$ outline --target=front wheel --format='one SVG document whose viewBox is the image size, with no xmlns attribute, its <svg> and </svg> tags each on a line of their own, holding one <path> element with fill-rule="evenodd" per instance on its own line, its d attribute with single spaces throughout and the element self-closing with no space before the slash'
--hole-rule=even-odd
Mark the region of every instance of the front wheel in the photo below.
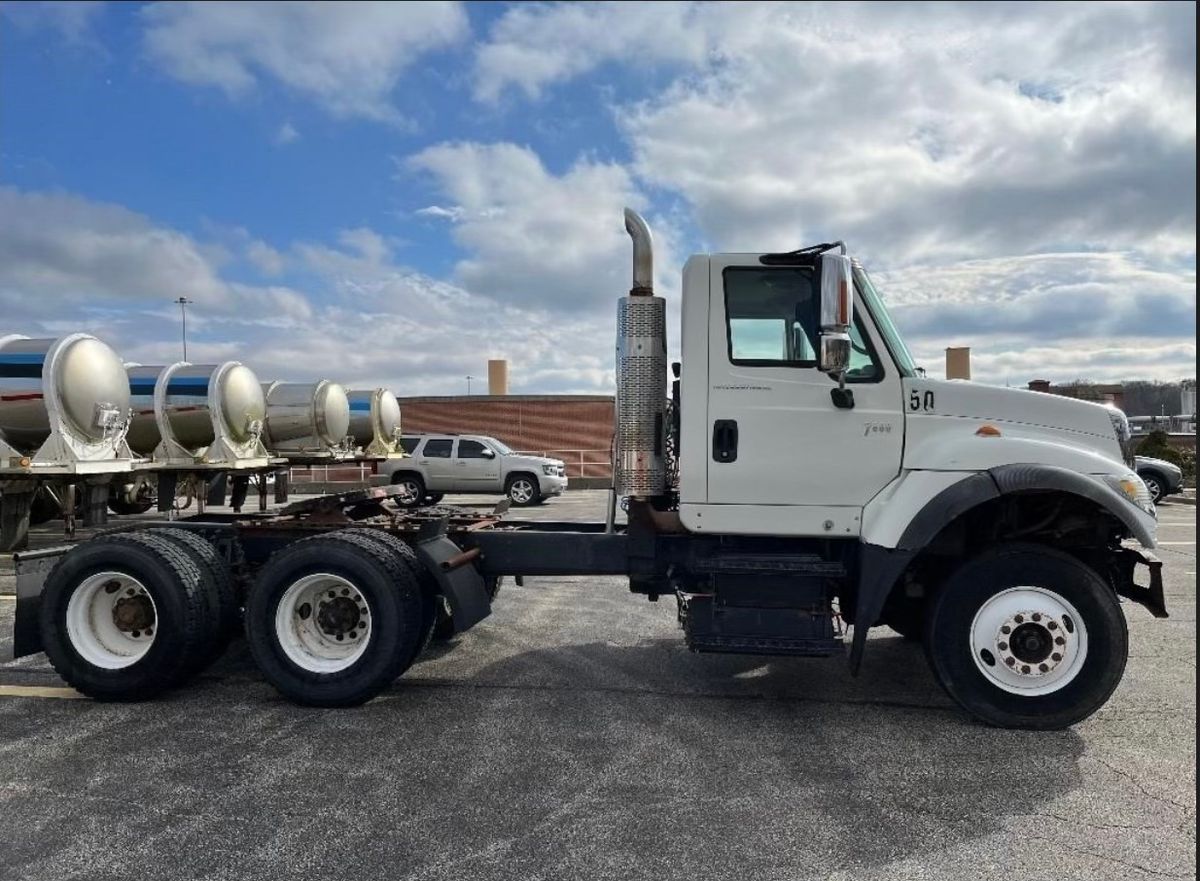
<svg viewBox="0 0 1200 881">
<path fill-rule="evenodd" d="M 1114 591 L 1091 569 L 1065 553 L 1036 545 L 1010 544 L 994 548 L 967 562 L 951 575 L 932 602 L 926 617 L 925 648 L 934 674 L 952 698 L 975 717 L 999 727 L 1050 730 L 1068 727 L 1090 716 L 1106 702 L 1121 680 L 1127 659 L 1127 625 Z"/>
<path fill-rule="evenodd" d="M 394 475 L 392 485 L 398 488 L 399 494 L 394 497 L 395 502 L 402 507 L 409 508 L 419 507 L 423 504 L 426 493 L 424 482 L 420 475 L 412 473 Z"/>
<path fill-rule="evenodd" d="M 1164 482 L 1157 474 L 1149 472 L 1138 473 L 1149 491 L 1152 501 L 1155 505 L 1159 504 L 1165 493 Z"/>
<path fill-rule="evenodd" d="M 514 506 L 525 507 L 537 504 L 541 499 L 540 488 L 536 478 L 526 474 L 517 474 L 509 479 L 506 489 L 506 494 Z"/>
</svg>

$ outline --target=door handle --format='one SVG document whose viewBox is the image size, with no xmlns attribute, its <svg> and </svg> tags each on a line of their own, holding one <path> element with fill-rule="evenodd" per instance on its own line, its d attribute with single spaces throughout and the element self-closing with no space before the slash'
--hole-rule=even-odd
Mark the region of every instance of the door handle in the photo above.
<svg viewBox="0 0 1200 881">
<path fill-rule="evenodd" d="M 738 444 L 738 428 L 736 420 L 715 420 L 713 429 L 712 454 L 713 460 L 720 463 L 730 463 L 736 461 Z"/>
</svg>

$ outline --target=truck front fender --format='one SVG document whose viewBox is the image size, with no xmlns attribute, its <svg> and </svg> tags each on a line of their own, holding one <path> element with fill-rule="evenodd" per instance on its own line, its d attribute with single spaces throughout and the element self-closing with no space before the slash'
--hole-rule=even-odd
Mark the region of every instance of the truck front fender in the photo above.
<svg viewBox="0 0 1200 881">
<path fill-rule="evenodd" d="M 974 507 L 1001 496 L 1029 492 L 1063 492 L 1090 500 L 1120 521 L 1143 546 L 1151 550 L 1155 545 L 1154 518 L 1141 512 L 1099 478 L 1057 466 L 1037 464 L 1006 464 L 968 475 L 957 472 L 909 472 L 865 507 L 854 621 L 855 629 L 850 656 L 851 670 L 857 672 L 863 654 L 868 629 L 877 622 L 888 596 L 909 564 L 946 526 Z M 943 488 L 916 508 L 912 503 L 941 483 Z"/>
</svg>

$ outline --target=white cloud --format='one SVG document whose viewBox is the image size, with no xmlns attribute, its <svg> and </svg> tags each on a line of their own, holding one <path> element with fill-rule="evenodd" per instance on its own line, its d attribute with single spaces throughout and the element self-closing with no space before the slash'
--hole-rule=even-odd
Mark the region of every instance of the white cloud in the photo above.
<svg viewBox="0 0 1200 881">
<path fill-rule="evenodd" d="M 317 3 L 291 2 L 210 2 L 159 2 L 143 9 L 145 46 L 150 57 L 170 75 L 189 84 L 217 87 L 234 99 L 250 92 L 263 80 L 271 80 L 304 97 L 310 98 L 337 117 L 361 117 L 401 123 L 402 117 L 390 101 L 402 73 L 424 53 L 457 42 L 470 31 L 466 15 L 459 4 L 447 2 L 398 3 L 374 2 Z"/>
<path fill-rule="evenodd" d="M 582 158 L 561 174 L 550 172 L 531 149 L 513 144 L 452 143 L 433 146 L 404 161 L 403 169 L 430 174 L 441 196 L 453 204 L 423 208 L 419 214 L 450 220 L 453 239 L 468 255 L 456 265 L 455 278 L 463 286 L 482 295 L 520 305 L 562 311 L 606 309 L 629 288 L 630 243 L 623 226 L 623 207 L 643 207 L 646 203 L 627 170 L 619 165 Z M 659 266 L 669 278 L 674 271 L 669 250 L 670 228 L 660 223 Z"/>
<path fill-rule="evenodd" d="M 105 3 L 92 0 L 56 0 L 56 2 L 11 2 L 0 4 L 0 12 L 18 27 L 27 30 L 43 28 L 57 32 L 68 44 L 82 44 L 97 47 L 92 31 L 95 19 L 105 11 Z"/>
<path fill-rule="evenodd" d="M 705 10 L 689 3 L 658 2 L 610 4 L 581 3 L 514 5 L 499 18 L 488 37 L 477 49 L 474 74 L 474 94 L 479 101 L 494 102 L 510 87 L 516 87 L 528 97 L 537 98 L 546 86 L 579 76 L 607 62 L 636 66 L 647 63 L 699 63 L 710 53 L 713 34 L 701 21 Z"/>
<path fill-rule="evenodd" d="M 285 122 L 277 131 L 274 139 L 276 144 L 281 145 L 286 145 L 292 143 L 300 138 L 300 132 L 289 122 Z"/>
<path fill-rule="evenodd" d="M 181 294 L 195 301 L 188 311 L 189 355 L 193 360 L 241 359 L 265 379 L 333 379 L 353 385 L 387 385 L 401 394 L 461 393 L 465 374 L 484 376 L 488 357 L 508 358 L 512 366 L 513 390 L 579 392 L 612 390 L 611 334 L 597 334 L 595 321 L 562 308 L 526 308 L 430 277 L 394 261 L 395 241 L 369 228 L 342 230 L 333 244 L 296 242 L 281 253 L 241 228 L 210 228 L 218 243 L 201 242 L 122 207 L 63 193 L 43 194 L 0 187 L 0 334 L 54 335 L 85 330 L 106 339 L 125 359 L 151 364 L 178 359 L 179 312 L 172 301 Z M 282 285 L 253 285 L 225 277 L 224 271 L 246 266 L 231 257 L 238 254 L 265 274 L 291 273 L 307 280 L 304 291 Z"/>
<path fill-rule="evenodd" d="M 975 260 L 943 265 L 915 266 L 875 275 L 899 327 L 916 356 L 935 376 L 943 371 L 945 346 L 971 345 L 974 379 L 1022 385 L 1035 376 L 1061 382 L 1082 377 L 1110 381 L 1139 378 L 1175 380 L 1194 373 L 1196 319 L 1194 270 L 1154 268 L 1139 254 L 1080 252 Z"/>
</svg>

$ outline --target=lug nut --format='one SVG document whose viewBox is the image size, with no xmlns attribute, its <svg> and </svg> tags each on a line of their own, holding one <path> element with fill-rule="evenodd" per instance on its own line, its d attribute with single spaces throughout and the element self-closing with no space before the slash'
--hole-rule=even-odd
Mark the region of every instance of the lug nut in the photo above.
<svg viewBox="0 0 1200 881">
<path fill-rule="evenodd" d="M 1027 674 L 1031 672 L 1030 666 L 1026 665 L 1022 665 L 1021 670 L 1022 673 Z"/>
<path fill-rule="evenodd" d="M 1021 613 L 1014 616 L 1014 621 L 1019 624 L 1024 622 L 1024 617 Z"/>
<path fill-rule="evenodd" d="M 1042 616 L 1038 613 L 1033 613 L 1031 617 L 1032 617 L 1032 621 L 1036 622 L 1040 621 Z"/>
<path fill-rule="evenodd" d="M 1044 673 L 1048 671 L 1049 669 L 1048 665 L 1042 662 L 1039 666 L 1039 670 Z"/>
<path fill-rule="evenodd" d="M 1008 649 L 1008 643 L 1003 641 L 998 643 L 998 648 L 1003 651 Z"/>
<path fill-rule="evenodd" d="M 1015 659 L 1012 657 L 1005 657 L 1005 663 L 1011 667 L 1015 665 Z"/>
<path fill-rule="evenodd" d="M 349 594 L 349 589 L 347 588 L 343 588 L 341 592 L 342 596 L 348 596 Z"/>
<path fill-rule="evenodd" d="M 1065 639 L 1061 637 L 1055 637 L 1055 644 L 1060 646 L 1065 645 Z"/>
<path fill-rule="evenodd" d="M 141 632 L 138 630 L 134 630 L 131 635 L 135 638 L 137 638 L 141 636 Z"/>
<path fill-rule="evenodd" d="M 148 627 L 145 631 L 145 635 L 148 636 L 152 636 L 153 634 L 153 629 Z"/>
<path fill-rule="evenodd" d="M 1011 628 L 1007 625 L 1003 625 L 1000 632 L 1006 635 L 1011 632 Z"/>
<path fill-rule="evenodd" d="M 1051 655 L 1052 660 L 1057 662 L 1062 660 L 1062 654 L 1056 652 Z"/>
<path fill-rule="evenodd" d="M 1052 631 L 1057 629 L 1058 625 L 1056 621 L 1050 620 L 1047 624 L 1048 629 Z"/>
</svg>

